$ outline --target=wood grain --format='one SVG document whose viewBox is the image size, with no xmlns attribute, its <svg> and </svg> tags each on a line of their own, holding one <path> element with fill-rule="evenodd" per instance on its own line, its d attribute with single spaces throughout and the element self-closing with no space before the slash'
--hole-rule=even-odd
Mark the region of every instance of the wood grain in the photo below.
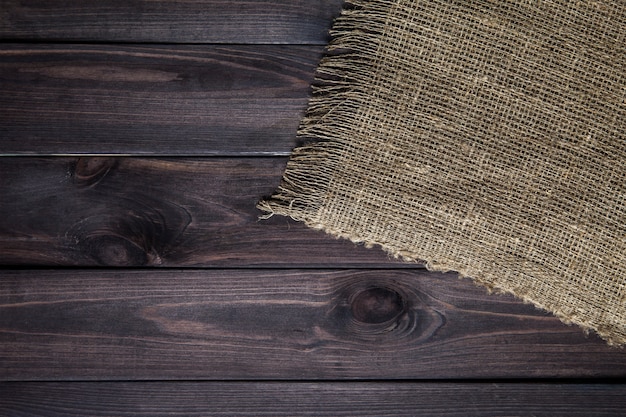
<svg viewBox="0 0 626 417">
<path fill-rule="evenodd" d="M 0 414 L 10 416 L 33 416 L 50 417 L 74 415 L 89 416 L 183 416 L 187 417 L 227 415 L 248 416 L 270 415 L 275 416 L 374 416 L 381 417 L 426 415 L 436 417 L 486 417 L 517 416 L 554 417 L 623 416 L 626 408 L 626 385 L 584 384 L 430 383 L 337 383 L 245 382 L 224 383 L 202 382 L 161 383 L 157 382 L 131 383 L 0 383 Z"/>
<path fill-rule="evenodd" d="M 275 43 L 302 44 L 326 44 L 327 33 L 335 16 L 339 15 L 343 0 L 264 0 L 260 1 L 226 0 L 142 0 L 129 2 L 116 0 L 92 2 L 73 0 L 60 2 L 40 0 L 3 0 L 0 4 L 0 39 L 44 41 L 65 41 L 189 43 L 216 43 L 259 44 Z"/>
<path fill-rule="evenodd" d="M 27 154 L 140 154 L 163 155 L 287 155 L 295 144 L 295 133 L 306 106 L 315 69 L 322 53 L 321 46 L 232 46 L 28 45 L 8 44 L 0 48 L 0 155 Z"/>
<path fill-rule="evenodd" d="M 4 200 L 0 207 L 0 265 L 101 266 L 209 266 L 242 267 L 264 266 L 317 267 L 345 266 L 366 267 L 401 265 L 400 261 L 392 260 L 380 250 L 369 250 L 344 240 L 339 240 L 282 217 L 259 221 L 261 213 L 256 207 L 257 201 L 273 192 L 280 182 L 287 158 L 211 158 L 201 159 L 171 158 L 167 159 L 86 157 L 82 158 L 45 158 L 18 157 L 2 159 L 0 163 L 0 194 Z"/>
<path fill-rule="evenodd" d="M 596 336 L 585 336 L 579 328 L 562 324 L 559 320 L 507 296 L 490 295 L 467 280 L 458 280 L 454 274 L 430 273 L 424 270 L 131 270 L 5 270 L 0 272 L 0 352 L 3 380 L 218 380 L 289 379 L 293 380 L 364 379 L 431 379 L 563 377 L 626 377 L 626 351 L 609 347 Z"/>
<path fill-rule="evenodd" d="M 626 416 L 626 385 L 614 383 L 626 378 L 626 353 L 509 296 L 490 295 L 467 280 L 390 260 L 383 252 L 329 237 L 283 217 L 259 221 L 256 202 L 276 189 L 309 96 L 310 86 L 333 18 L 339 14 L 343 0 L 263 0 L 253 1 L 193 0 L 85 1 L 0 0 L 0 265 L 0 382 L 0 416 L 196 416 L 205 415 L 416 416 Z"/>
</svg>

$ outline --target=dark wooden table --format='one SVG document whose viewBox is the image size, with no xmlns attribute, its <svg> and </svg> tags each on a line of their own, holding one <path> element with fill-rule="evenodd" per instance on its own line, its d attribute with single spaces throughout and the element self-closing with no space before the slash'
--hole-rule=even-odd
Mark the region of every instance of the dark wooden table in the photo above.
<svg viewBox="0 0 626 417">
<path fill-rule="evenodd" d="M 256 203 L 277 187 L 309 96 L 309 88 L 333 18 L 341 11 L 341 0 L 173 1 L 0 1 L 0 286 L 0 416 L 131 415 L 312 415 L 557 416 L 626 415 L 626 352 L 507 295 L 492 295 L 453 274 L 430 273 L 419 265 L 399 263 L 377 249 L 367 249 L 306 229 L 303 225 L 279 216 L 259 222 Z"/>
</svg>

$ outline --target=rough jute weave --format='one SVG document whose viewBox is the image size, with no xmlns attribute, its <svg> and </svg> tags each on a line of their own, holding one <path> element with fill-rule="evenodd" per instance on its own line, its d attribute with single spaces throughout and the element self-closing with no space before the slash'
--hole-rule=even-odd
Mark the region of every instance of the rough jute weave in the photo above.
<svg viewBox="0 0 626 417">
<path fill-rule="evenodd" d="M 335 24 L 327 55 L 320 64 L 315 92 L 298 134 L 304 144 L 294 150 L 277 194 L 259 204 L 264 212 L 289 216 L 317 229 L 367 245 L 380 245 L 389 253 L 409 261 L 424 261 L 433 270 L 454 270 L 491 289 L 512 294 L 588 330 L 593 329 L 611 344 L 626 344 L 626 2 L 603 0 L 462 0 L 382 0 L 351 1 Z"/>
</svg>

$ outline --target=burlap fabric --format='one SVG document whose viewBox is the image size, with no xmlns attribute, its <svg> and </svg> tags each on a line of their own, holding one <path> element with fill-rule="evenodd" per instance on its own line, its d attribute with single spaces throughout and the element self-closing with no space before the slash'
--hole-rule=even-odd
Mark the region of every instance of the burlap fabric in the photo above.
<svg viewBox="0 0 626 417">
<path fill-rule="evenodd" d="M 286 215 L 332 234 L 369 245 L 381 245 L 388 253 L 409 260 L 423 260 L 433 270 L 454 270 L 492 289 L 508 292 L 596 333 L 612 344 L 626 344 L 626 37 L 626 3 L 622 1 L 375 0 L 351 2 L 334 26 L 327 57 L 320 63 L 318 84 L 298 136 L 307 143 L 294 151 L 278 192 L 259 206 L 268 213 Z"/>
</svg>

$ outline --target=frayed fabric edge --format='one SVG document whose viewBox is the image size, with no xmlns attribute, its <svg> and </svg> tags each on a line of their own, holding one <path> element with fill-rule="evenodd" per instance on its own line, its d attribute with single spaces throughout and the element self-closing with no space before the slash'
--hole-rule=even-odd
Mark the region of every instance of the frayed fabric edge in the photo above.
<svg viewBox="0 0 626 417">
<path fill-rule="evenodd" d="M 332 182 L 333 168 L 340 164 L 347 145 L 342 142 L 340 132 L 350 127 L 350 121 L 358 109 L 351 105 L 356 99 L 367 95 L 371 67 L 376 59 L 380 41 L 393 1 L 381 1 L 347 0 L 341 15 L 336 19 L 330 32 L 332 39 L 326 50 L 327 54 L 319 64 L 311 98 L 297 133 L 297 140 L 311 143 L 293 149 L 280 185 L 272 196 L 258 203 L 257 207 L 265 213 L 261 218 L 269 218 L 276 214 L 287 216 L 297 221 L 308 221 L 319 218 L 319 212 L 323 205 L 328 188 Z M 326 123 L 326 118 L 331 115 L 337 121 L 331 124 Z"/>
<path fill-rule="evenodd" d="M 586 336 L 594 332 L 610 346 L 623 349 L 626 344 L 626 337 L 614 336 L 620 332 L 609 329 L 596 328 L 573 314 L 562 311 L 557 307 L 544 304 L 525 294 L 521 294 L 514 289 L 499 285 L 495 285 L 493 281 L 497 278 L 478 274 L 465 265 L 444 263 L 439 262 L 429 254 L 422 254 L 418 256 L 413 252 L 389 246 L 388 244 L 374 241 L 369 241 L 339 230 L 335 230 L 318 221 L 298 215 L 289 210 L 283 210 L 275 206 L 267 209 L 278 209 L 271 213 L 290 217 L 297 221 L 302 221 L 310 228 L 324 232 L 338 239 L 346 239 L 355 244 L 371 248 L 378 247 L 390 256 L 408 263 L 419 263 L 424 265 L 427 270 L 435 272 L 452 272 L 458 274 L 459 279 L 469 279 L 476 285 L 484 289 L 489 293 L 502 294 L 508 294 L 540 310 L 553 315 L 566 325 L 577 325 Z"/>
</svg>

